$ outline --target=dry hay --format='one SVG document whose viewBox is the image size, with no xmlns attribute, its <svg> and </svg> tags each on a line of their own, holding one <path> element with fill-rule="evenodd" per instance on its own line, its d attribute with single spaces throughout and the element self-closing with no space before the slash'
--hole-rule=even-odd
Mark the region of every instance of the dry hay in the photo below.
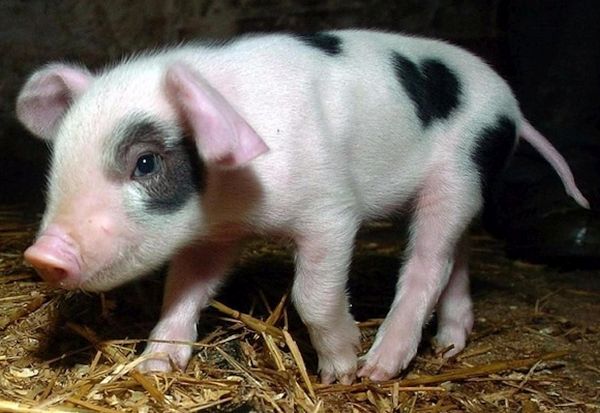
<svg viewBox="0 0 600 413">
<path fill-rule="evenodd" d="M 145 376 L 135 371 L 144 339 L 159 313 L 161 283 L 160 277 L 99 296 L 55 290 L 38 281 L 32 270 L 23 264 L 21 254 L 35 233 L 34 219 L 15 208 L 0 209 L 0 412 L 146 412 L 163 411 L 384 412 L 595 411 L 599 409 L 599 297 L 597 285 L 598 272 L 557 274 L 537 267 L 511 262 L 501 257 L 501 246 L 487 237 L 473 236 L 476 327 L 466 350 L 453 360 L 443 360 L 424 343 L 417 358 L 400 379 L 378 384 L 364 380 L 351 385 L 320 385 L 315 374 L 316 362 L 305 331 L 286 298 L 292 271 L 292 257 L 287 247 L 260 242 L 251 243 L 244 255 L 238 272 L 220 298 L 230 303 L 214 302 L 204 315 L 194 357 L 186 371 Z M 369 226 L 360 236 L 351 284 L 354 306 L 358 318 L 375 317 L 360 323 L 365 352 L 390 301 L 400 246 L 391 240 L 392 224 L 382 223 Z"/>
</svg>

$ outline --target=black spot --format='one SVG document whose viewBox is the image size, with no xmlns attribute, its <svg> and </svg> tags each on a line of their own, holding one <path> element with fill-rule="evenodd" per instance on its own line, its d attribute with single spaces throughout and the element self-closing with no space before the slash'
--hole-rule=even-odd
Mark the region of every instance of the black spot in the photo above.
<svg viewBox="0 0 600 413">
<path fill-rule="evenodd" d="M 415 105 L 416 112 L 424 128 L 429 126 L 433 120 L 447 118 L 460 103 L 461 85 L 456 75 L 444 64 L 440 61 L 435 59 L 426 59 L 418 66 L 409 59 L 394 51 L 392 57 L 393 68 L 398 79 Z"/>
<path fill-rule="evenodd" d="M 142 187 L 146 194 L 145 206 L 148 211 L 159 214 L 166 214 L 173 213 L 181 209 L 192 196 L 202 192 L 204 188 L 204 167 L 191 137 L 177 135 L 179 129 L 157 121 L 145 119 L 136 114 L 124 127 L 118 128 L 116 132 L 119 142 L 109 164 L 109 175 L 123 181 L 130 181 Z M 136 174 L 137 163 L 140 157 L 149 154 L 154 155 L 155 161 L 160 163 L 156 173 L 145 175 Z"/>
<path fill-rule="evenodd" d="M 310 34 L 303 34 L 297 35 L 300 40 L 306 44 L 310 46 L 318 49 L 330 56 L 334 56 L 338 55 L 342 53 L 342 40 L 338 36 L 328 33 L 320 32 Z"/>
<path fill-rule="evenodd" d="M 506 116 L 500 116 L 494 124 L 483 129 L 474 150 L 471 154 L 471 160 L 476 166 L 480 176 L 482 189 L 483 193 L 486 198 L 508 161 L 516 145 L 516 126 L 514 121 L 510 118 Z"/>
</svg>

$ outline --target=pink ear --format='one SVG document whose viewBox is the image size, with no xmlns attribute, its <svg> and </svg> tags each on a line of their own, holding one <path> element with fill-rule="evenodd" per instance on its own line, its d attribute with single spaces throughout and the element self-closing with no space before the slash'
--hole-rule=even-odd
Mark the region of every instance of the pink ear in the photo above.
<svg viewBox="0 0 600 413">
<path fill-rule="evenodd" d="M 227 168 L 242 166 L 256 157 L 268 151 L 268 147 L 252 128 L 218 91 L 213 88 L 183 64 L 176 64 L 169 68 L 166 74 L 166 88 L 169 96 L 180 111 L 192 129 L 200 153 L 205 161 Z"/>
<path fill-rule="evenodd" d="M 59 120 L 75 98 L 85 91 L 93 77 L 86 69 L 62 64 L 50 64 L 34 73 L 28 80 L 22 89 L 17 99 L 16 110 L 18 119 L 36 136 L 46 139 L 52 139 Z"/>
</svg>

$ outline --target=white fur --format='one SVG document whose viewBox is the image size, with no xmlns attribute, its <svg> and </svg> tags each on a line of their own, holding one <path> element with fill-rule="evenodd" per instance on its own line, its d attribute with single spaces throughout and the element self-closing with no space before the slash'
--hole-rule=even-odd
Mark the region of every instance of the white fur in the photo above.
<svg viewBox="0 0 600 413">
<path fill-rule="evenodd" d="M 453 354 L 463 349 L 473 321 L 465 263 L 455 264 L 456 245 L 482 203 L 479 177 L 469 157 L 483 128 L 492 125 L 499 114 L 510 117 L 520 126 L 522 119 L 516 101 L 505 82 L 477 57 L 444 42 L 377 32 L 348 30 L 333 33 L 342 39 L 343 54 L 333 57 L 288 35 L 250 36 L 219 48 L 192 44 L 132 58 L 99 74 L 65 114 L 57 133 L 46 224 L 61 219 L 68 204 L 86 196 L 95 200 L 92 209 L 121 229 L 112 234 L 113 252 L 102 257 L 105 268 L 97 278 L 98 268 L 87 268 L 83 288 L 104 289 L 138 275 L 168 257 L 178 256 L 170 272 L 164 312 L 152 339 L 194 341 L 196 317 L 214 293 L 230 261 L 229 247 L 211 250 L 204 264 L 181 266 L 181 247 L 195 242 L 232 241 L 249 232 L 285 234 L 297 242 L 297 269 L 292 298 L 317 350 L 322 380 L 350 382 L 356 374 L 359 333 L 349 312 L 345 285 L 356 231 L 362 221 L 392 214 L 414 201 L 415 210 L 406 265 L 402 268 L 396 300 L 358 374 L 377 380 L 393 377 L 412 360 L 420 340 L 422 327 L 442 296 L 439 339 L 443 345 L 454 344 Z M 102 183 L 100 153 L 121 119 L 137 111 L 168 122 L 180 122 L 180 109 L 168 92 L 178 81 L 165 85 L 165 73 L 176 65 L 173 77 L 185 66 L 198 77 L 198 85 L 207 84 L 216 90 L 265 143 L 270 150 L 239 169 L 222 169 L 209 162 L 206 191 L 173 216 L 155 217 L 141 210 L 139 192 L 129 184 Z M 462 86 L 461 104 L 445 121 L 436 120 L 424 130 L 411 101 L 393 72 L 390 55 L 393 50 L 416 62 L 436 57 L 458 76 Z M 153 343 L 146 352 L 166 351 L 177 365 L 184 367 L 190 356 L 189 348 Z M 143 364 L 145 369 L 169 370 L 169 363 L 158 361 Z M 85 256 L 85 233 L 76 235 Z M 194 83 L 186 72 L 178 79 Z M 448 281 L 453 290 L 443 295 Z"/>
</svg>

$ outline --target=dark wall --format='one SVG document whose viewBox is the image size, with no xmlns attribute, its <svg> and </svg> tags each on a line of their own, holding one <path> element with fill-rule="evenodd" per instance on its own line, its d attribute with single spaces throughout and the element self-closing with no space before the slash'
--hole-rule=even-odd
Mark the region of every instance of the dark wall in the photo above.
<svg viewBox="0 0 600 413">
<path fill-rule="evenodd" d="M 201 37 L 226 37 L 245 32 L 281 30 L 302 31 L 350 27 L 378 28 L 439 37 L 463 45 L 481 55 L 502 71 L 508 71 L 503 51 L 509 1 L 495 0 L 414 0 L 396 1 L 370 0 L 200 0 L 194 1 L 172 0 L 88 1 L 72 0 L 1 0 L 0 5 L 0 51 L 3 63 L 0 67 L 0 200 L 25 196 L 39 198 L 41 178 L 47 157 L 45 145 L 31 138 L 16 122 L 14 116 L 15 96 L 29 73 L 44 63 L 54 60 L 80 61 L 93 69 L 133 51 Z"/>
</svg>

